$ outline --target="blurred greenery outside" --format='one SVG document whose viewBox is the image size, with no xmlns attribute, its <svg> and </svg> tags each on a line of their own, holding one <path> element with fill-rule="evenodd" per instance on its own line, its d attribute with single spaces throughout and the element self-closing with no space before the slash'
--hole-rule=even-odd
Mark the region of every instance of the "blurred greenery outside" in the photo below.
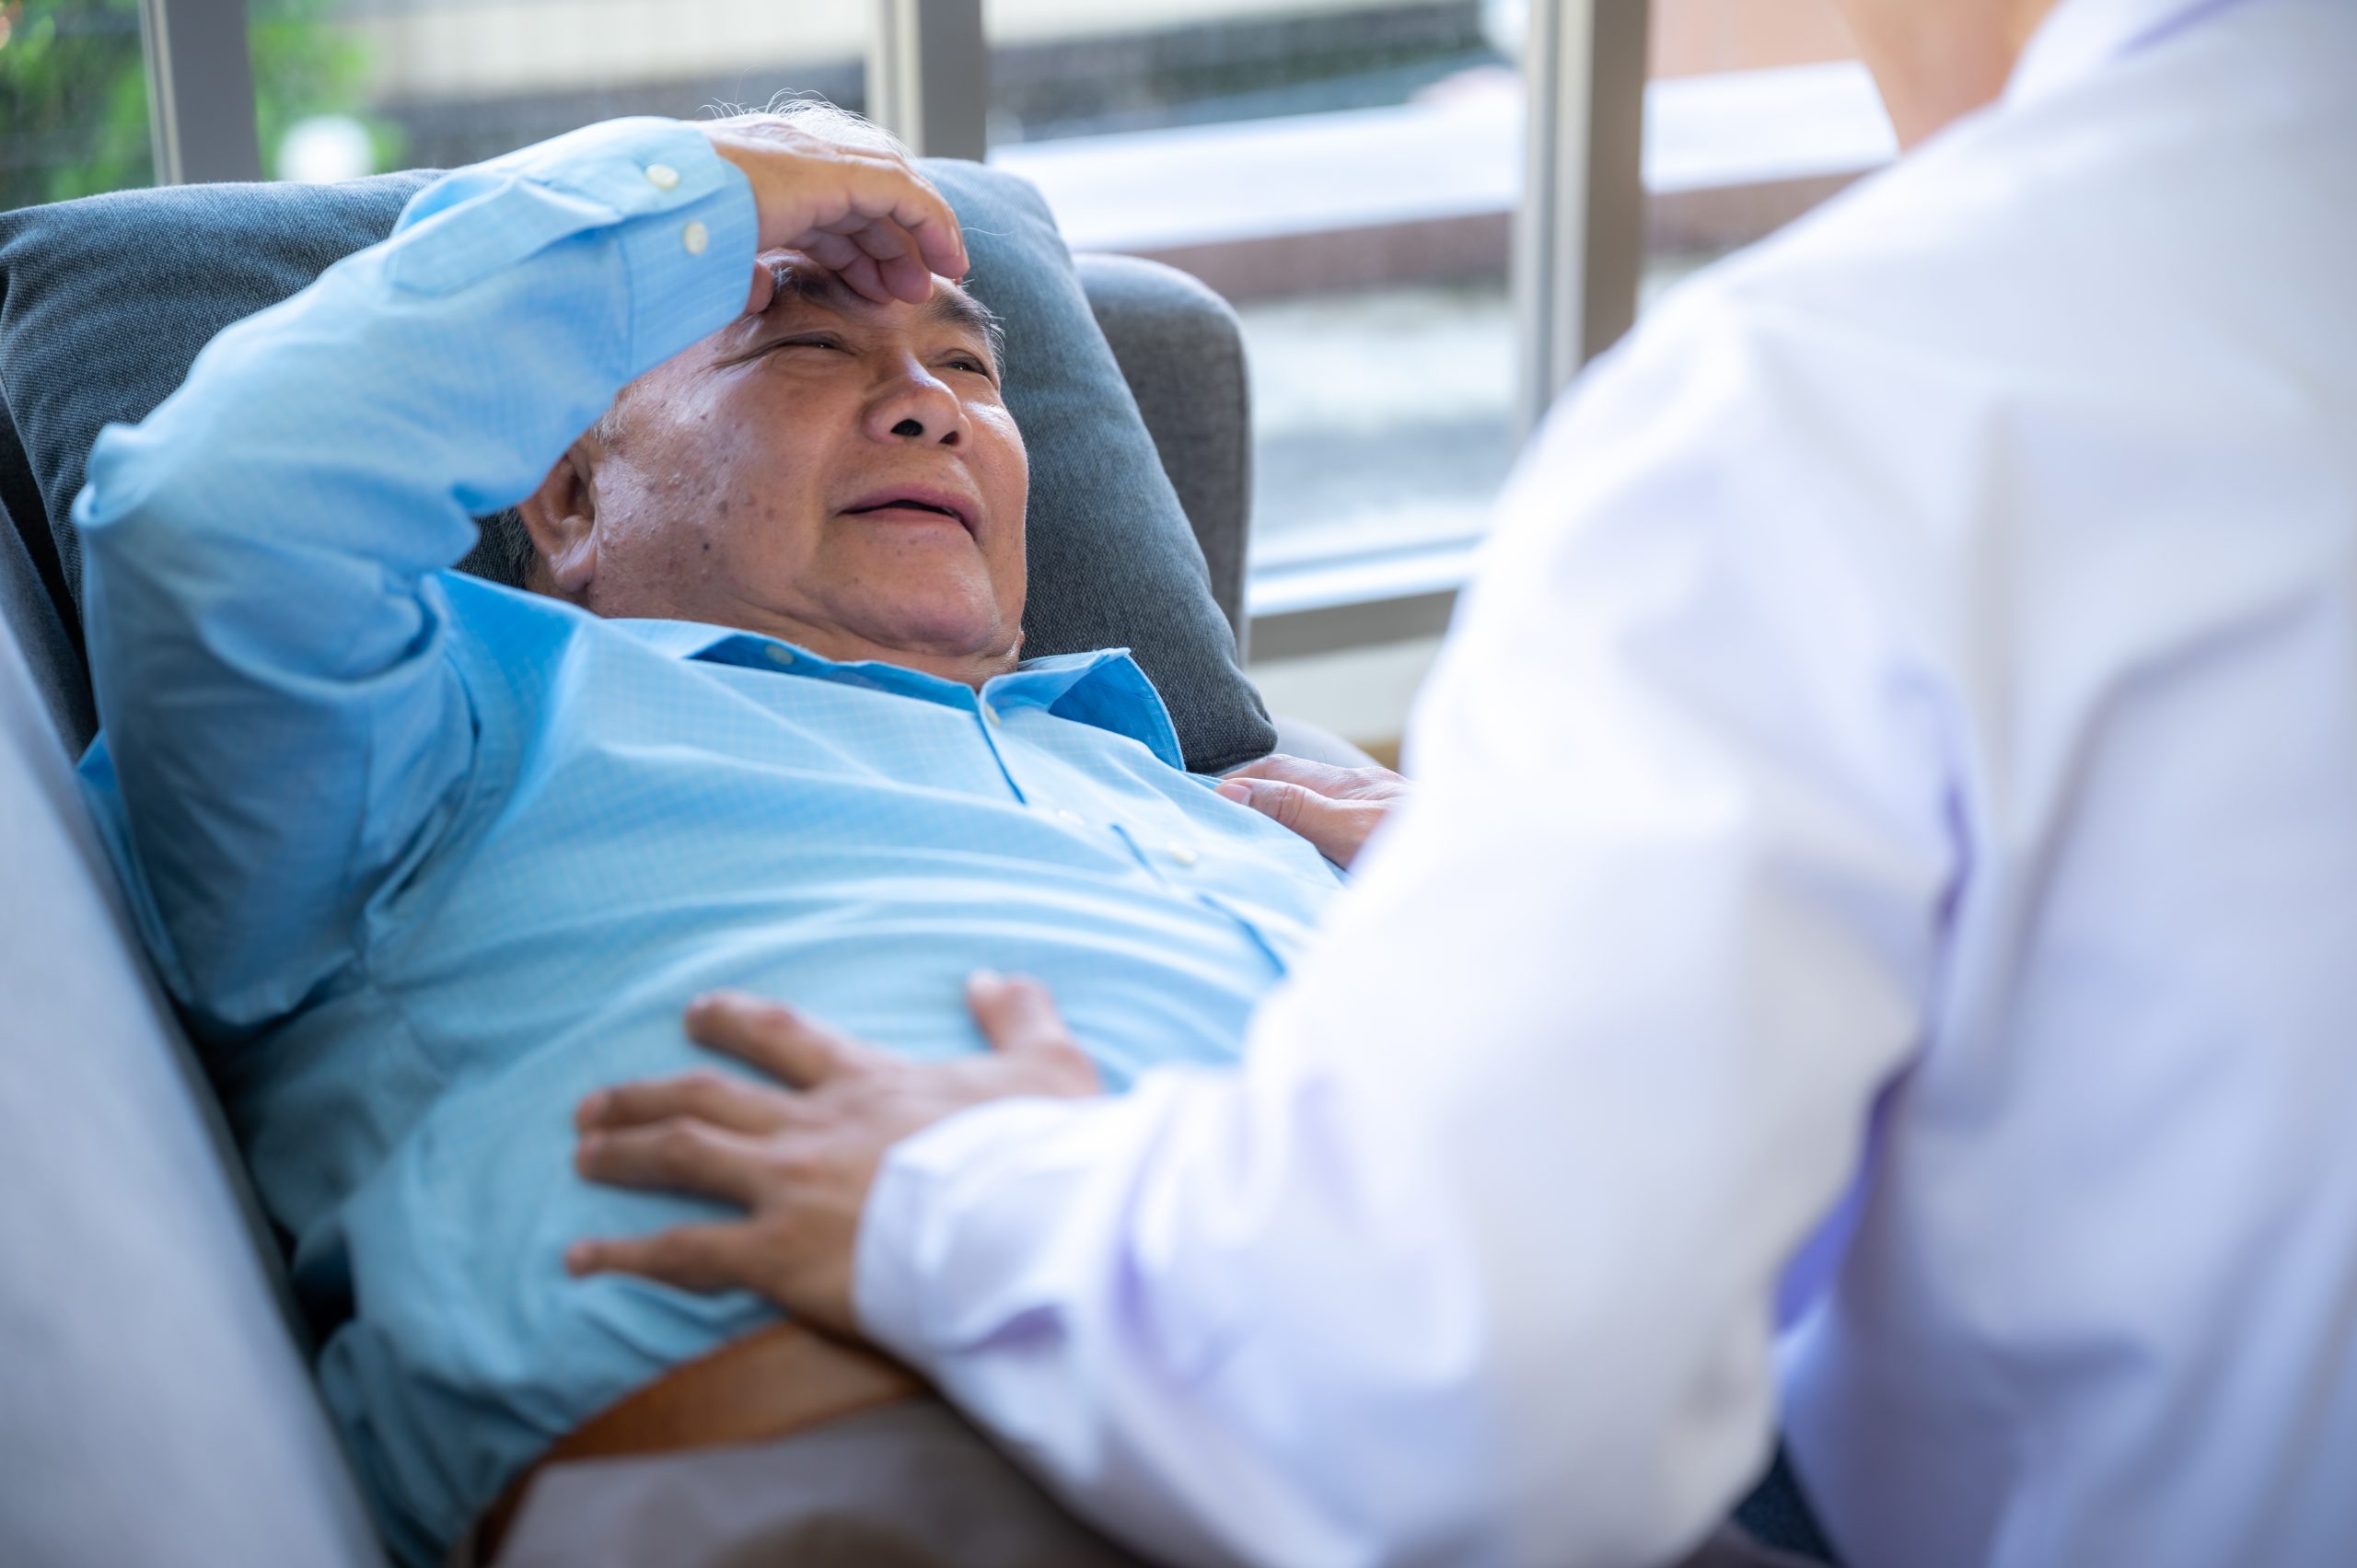
<svg viewBox="0 0 2357 1568">
<path fill-rule="evenodd" d="M 137 0 L 0 0 L 0 210 L 151 183 L 155 180 Z M 363 112 L 367 61 L 360 44 L 329 19 L 332 0 L 255 0 L 250 8 L 249 41 L 255 87 L 257 132 L 266 174 L 274 173 L 275 155 L 289 127 L 308 116 L 350 115 L 367 129 L 378 168 L 399 167 L 402 138 L 399 128 Z"/>
</svg>

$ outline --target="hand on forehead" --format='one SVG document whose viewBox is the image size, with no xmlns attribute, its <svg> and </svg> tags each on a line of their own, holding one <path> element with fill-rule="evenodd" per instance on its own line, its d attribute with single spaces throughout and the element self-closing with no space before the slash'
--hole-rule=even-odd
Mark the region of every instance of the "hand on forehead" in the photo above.
<svg viewBox="0 0 2357 1568">
<path fill-rule="evenodd" d="M 764 252 L 757 261 L 755 283 L 746 315 L 755 318 L 798 303 L 840 315 L 885 317 L 908 309 L 973 333 L 988 346 L 994 363 L 1002 357 L 1003 328 L 996 315 L 958 284 L 935 274 L 931 293 L 920 303 L 898 297 L 878 301 L 854 291 L 840 273 L 821 263 L 806 251 L 780 248 Z"/>
<path fill-rule="evenodd" d="M 870 300 L 922 302 L 931 296 L 935 276 L 959 277 L 968 270 L 962 235 L 954 212 L 895 143 L 850 117 L 769 112 L 698 124 L 718 154 L 738 167 L 750 184 L 763 249 L 792 248 L 841 278 L 853 292 Z"/>
</svg>

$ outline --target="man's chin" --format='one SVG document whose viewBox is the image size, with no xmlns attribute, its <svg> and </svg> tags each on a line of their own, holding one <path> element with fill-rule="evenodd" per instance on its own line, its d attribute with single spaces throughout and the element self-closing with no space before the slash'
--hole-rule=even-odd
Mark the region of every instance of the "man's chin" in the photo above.
<svg viewBox="0 0 2357 1568">
<path fill-rule="evenodd" d="M 913 658 L 926 663 L 986 659 L 1010 654 L 1016 638 L 1004 629 L 993 608 L 985 612 L 969 602 L 951 604 L 903 604 L 879 608 L 873 613 L 846 617 L 845 630 L 881 651 L 876 656 L 896 663 Z"/>
</svg>

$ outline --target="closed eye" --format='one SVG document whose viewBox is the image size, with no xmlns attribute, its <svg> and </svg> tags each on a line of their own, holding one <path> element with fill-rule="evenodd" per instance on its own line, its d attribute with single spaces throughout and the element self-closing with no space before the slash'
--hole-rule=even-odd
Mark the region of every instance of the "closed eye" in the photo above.
<svg viewBox="0 0 2357 1568">
<path fill-rule="evenodd" d="M 834 335 L 826 333 L 801 333 L 782 338 L 763 346 L 762 353 L 782 349 L 802 347 L 841 351 L 846 349 L 843 341 Z"/>
</svg>

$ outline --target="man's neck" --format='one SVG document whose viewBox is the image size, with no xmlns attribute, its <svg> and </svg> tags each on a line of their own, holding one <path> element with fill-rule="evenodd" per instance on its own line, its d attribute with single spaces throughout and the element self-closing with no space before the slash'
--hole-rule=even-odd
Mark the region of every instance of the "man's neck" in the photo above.
<svg viewBox="0 0 2357 1568">
<path fill-rule="evenodd" d="M 743 628 L 781 638 L 829 660 L 839 663 L 879 662 L 914 670 L 978 690 L 993 679 L 1018 668 L 1020 644 L 994 652 L 980 654 L 957 654 L 888 645 L 834 629 L 766 624 Z"/>
</svg>

